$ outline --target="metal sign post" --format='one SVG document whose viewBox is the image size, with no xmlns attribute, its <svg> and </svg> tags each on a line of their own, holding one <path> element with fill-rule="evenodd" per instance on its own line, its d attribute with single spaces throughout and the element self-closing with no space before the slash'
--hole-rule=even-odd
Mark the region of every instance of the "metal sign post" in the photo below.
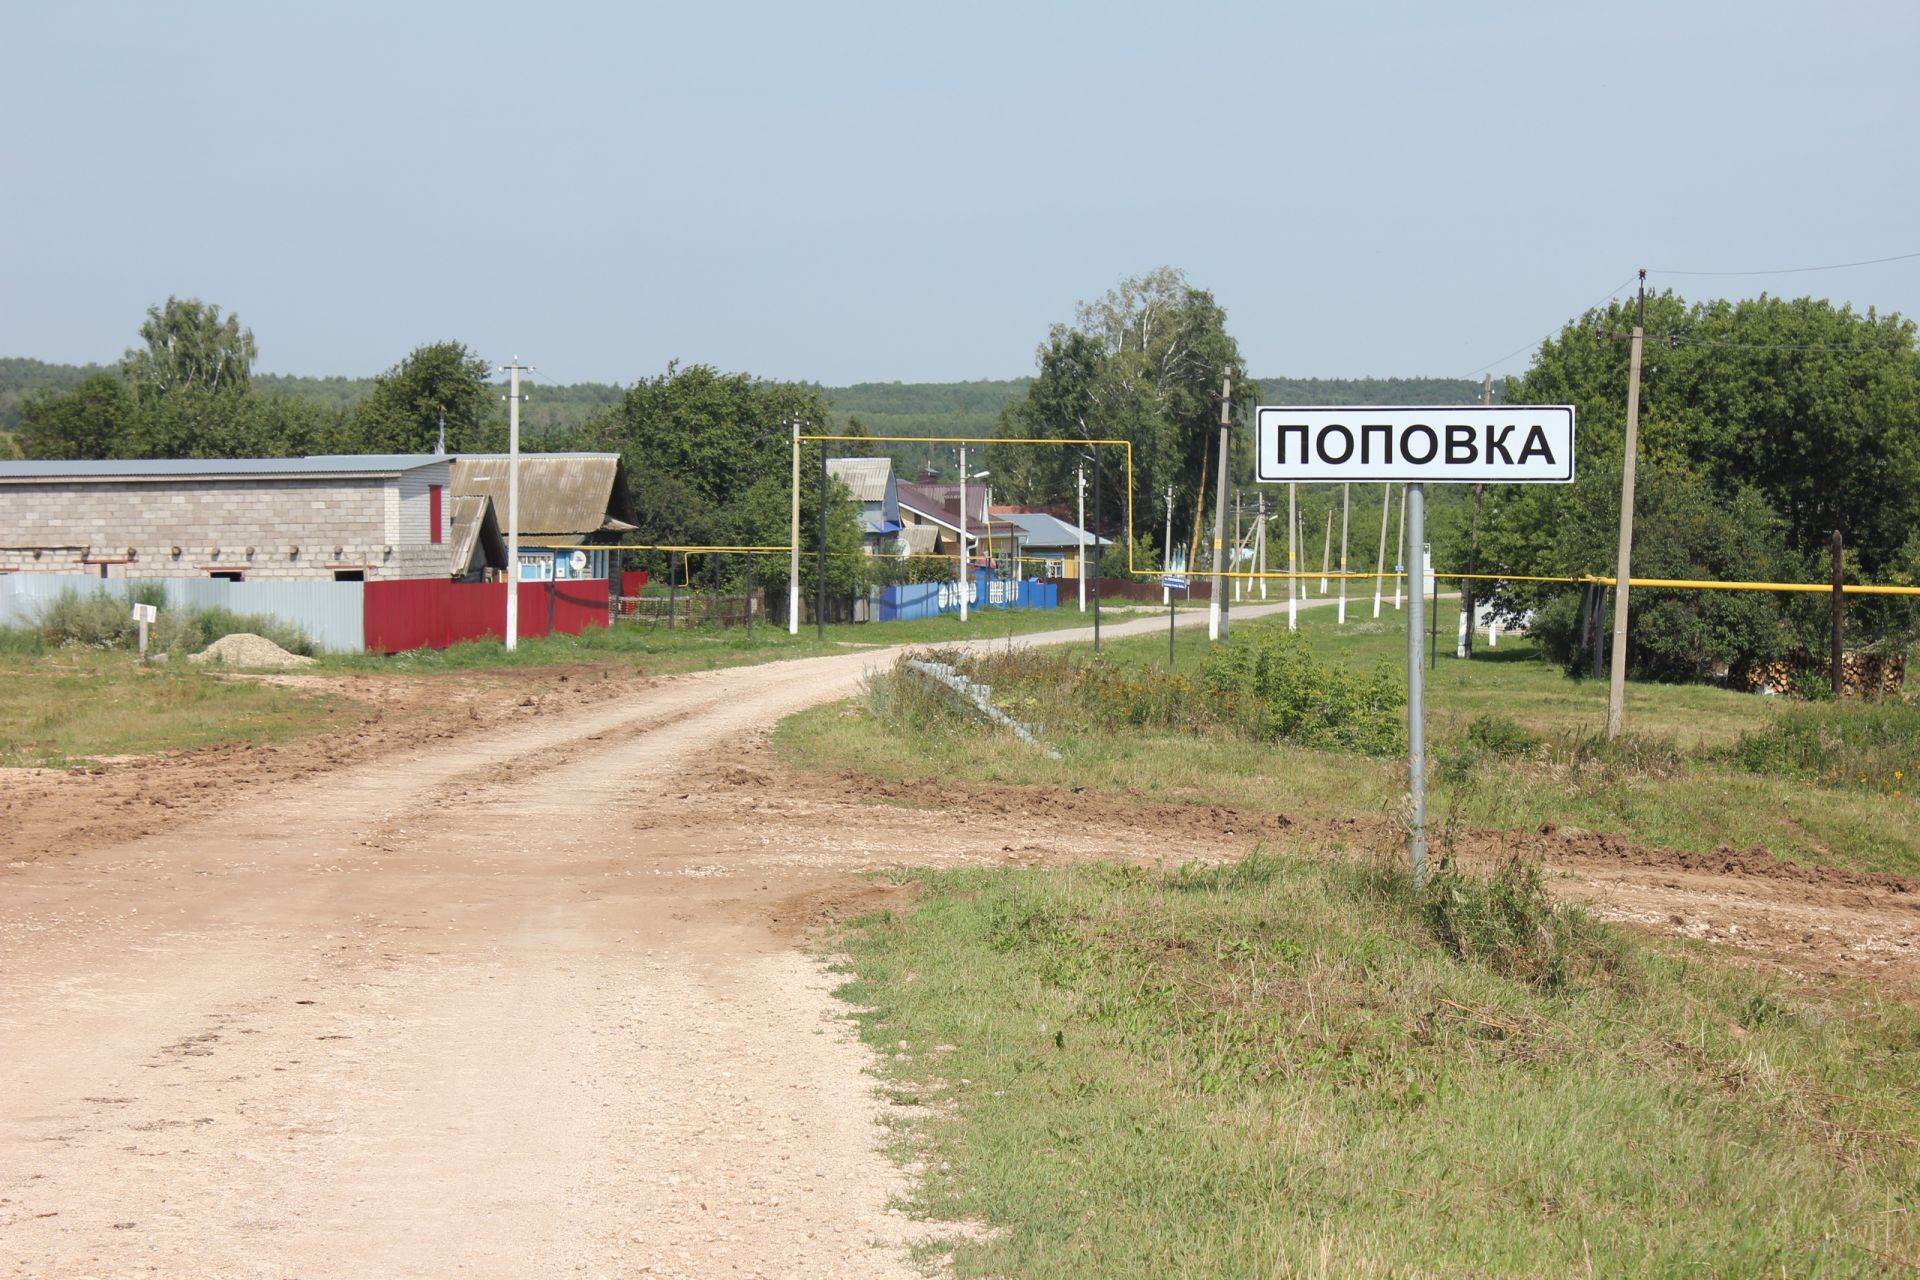
<svg viewBox="0 0 1920 1280">
<path fill-rule="evenodd" d="M 1432 602 L 1428 600 L 1424 483 L 1570 483 L 1574 477 L 1574 409 L 1570 406 L 1403 406 L 1261 407 L 1256 410 L 1256 476 L 1262 482 L 1404 482 L 1404 527 L 1418 556 L 1420 580 L 1409 583 L 1407 628 L 1409 861 L 1416 888 L 1426 880 L 1425 675 L 1422 650 L 1428 607 L 1437 618 L 1437 582 Z"/>
</svg>

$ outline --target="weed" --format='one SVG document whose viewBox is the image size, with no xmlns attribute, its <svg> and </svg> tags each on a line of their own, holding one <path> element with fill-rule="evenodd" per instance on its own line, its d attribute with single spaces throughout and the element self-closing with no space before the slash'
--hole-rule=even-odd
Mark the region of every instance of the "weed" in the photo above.
<svg viewBox="0 0 1920 1280">
<path fill-rule="evenodd" d="M 1542 745 L 1539 737 L 1528 732 L 1511 719 L 1495 714 L 1481 714 L 1468 725 L 1467 740 L 1472 746 L 1496 755 L 1519 757 L 1530 755 Z"/>
<path fill-rule="evenodd" d="M 1419 895 L 1422 917 L 1437 942 L 1458 959 L 1484 964 L 1499 974 L 1543 991 L 1562 991 L 1577 979 L 1622 975 L 1622 949 L 1617 935 L 1600 927 L 1577 908 L 1554 903 L 1545 890 L 1538 861 L 1515 854 L 1503 860 L 1491 878 L 1480 878 L 1463 873 L 1450 857 L 1442 860 Z"/>
</svg>

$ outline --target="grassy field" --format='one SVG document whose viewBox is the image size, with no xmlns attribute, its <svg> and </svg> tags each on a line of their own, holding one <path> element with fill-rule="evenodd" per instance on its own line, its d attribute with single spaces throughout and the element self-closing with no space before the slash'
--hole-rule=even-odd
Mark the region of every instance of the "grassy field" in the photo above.
<svg viewBox="0 0 1920 1280">
<path fill-rule="evenodd" d="M 1920 1017 L 1857 992 L 1796 993 L 1688 945 L 1640 943 L 1541 902 L 1537 882 L 1439 881 L 1423 896 L 1393 872 L 1348 861 L 1256 856 L 1235 866 L 1168 873 L 1121 867 L 927 874 L 916 909 L 859 921 L 846 938 L 850 1000 L 900 1113 L 899 1154 L 922 1170 L 913 1208 L 933 1218 L 987 1225 L 952 1256 L 954 1275 L 1028 1277 L 1578 1275 L 1911 1275 L 1920 1263 L 1912 1205 L 1920 1148 Z M 1552 957 L 1531 941 L 1552 934 Z"/>
<path fill-rule="evenodd" d="M 363 715 L 359 703 L 257 682 L 226 679 L 196 667 L 159 666 L 142 669 L 124 653 L 72 650 L 36 657 L 0 657 L 0 767 L 59 766 L 215 744 L 272 742 L 350 725 Z"/>
<path fill-rule="evenodd" d="M 1555 826 L 1613 833 L 1639 842 L 1686 849 L 1761 846 L 1781 857 L 1864 870 L 1920 873 L 1920 800 L 1904 783 L 1920 761 L 1920 709 L 1798 705 L 1704 686 L 1628 685 L 1629 738 L 1611 748 L 1602 739 L 1606 684 L 1572 679 L 1537 658 L 1530 643 L 1510 637 L 1468 662 L 1454 659 L 1449 645 L 1428 677 L 1432 820 L 1513 832 Z M 874 714 L 871 698 L 862 715 L 825 707 L 785 722 L 776 735 L 777 749 L 801 767 L 857 770 L 894 781 L 918 777 L 1084 786 L 1143 801 L 1225 805 L 1302 817 L 1394 816 L 1404 794 L 1404 762 L 1224 736 L 1150 729 L 1046 732 L 1060 759 L 1021 749 L 973 723 Z M 1329 610 L 1302 613 L 1302 630 L 1317 654 L 1364 671 L 1381 663 L 1404 668 L 1404 625 L 1394 616 L 1337 627 Z M 1755 768 L 1741 760 L 1741 742 L 1768 744 L 1804 720 L 1797 742 L 1840 743 L 1847 724 L 1887 718 L 1871 751 L 1836 750 L 1823 768 Z M 1109 662 L 1142 670 L 1165 667 L 1168 641 L 1162 637 L 1114 641 L 1105 648 Z M 1208 642 L 1198 629 L 1179 635 L 1174 672 L 1197 676 Z M 1474 742 L 1475 721 L 1492 716 L 1527 743 L 1524 752 Z M 1008 706 L 1017 717 L 1048 721 L 1044 696 L 1037 705 Z M 1283 619 L 1241 623 L 1237 633 L 1285 625 Z"/>
</svg>

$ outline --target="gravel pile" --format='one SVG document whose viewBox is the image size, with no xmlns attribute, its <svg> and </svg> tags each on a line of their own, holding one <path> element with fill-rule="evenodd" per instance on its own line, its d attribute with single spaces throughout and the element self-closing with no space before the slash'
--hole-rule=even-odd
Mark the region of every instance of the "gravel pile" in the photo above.
<svg viewBox="0 0 1920 1280">
<path fill-rule="evenodd" d="M 278 668 L 301 667 L 314 664 L 313 658 L 291 653 L 264 637 L 250 633 L 234 633 L 223 637 L 199 653 L 190 656 L 189 660 L 198 663 L 219 662 L 227 666 L 245 668 Z"/>
</svg>

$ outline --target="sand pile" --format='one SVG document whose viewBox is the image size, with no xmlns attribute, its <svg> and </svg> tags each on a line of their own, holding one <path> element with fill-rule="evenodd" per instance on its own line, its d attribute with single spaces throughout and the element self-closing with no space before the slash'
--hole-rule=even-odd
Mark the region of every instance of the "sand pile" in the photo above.
<svg viewBox="0 0 1920 1280">
<path fill-rule="evenodd" d="M 264 637 L 249 633 L 233 633 L 223 637 L 199 653 L 190 656 L 189 660 L 198 663 L 217 661 L 227 666 L 245 668 L 286 668 L 313 665 L 313 658 L 291 653 Z"/>
</svg>

